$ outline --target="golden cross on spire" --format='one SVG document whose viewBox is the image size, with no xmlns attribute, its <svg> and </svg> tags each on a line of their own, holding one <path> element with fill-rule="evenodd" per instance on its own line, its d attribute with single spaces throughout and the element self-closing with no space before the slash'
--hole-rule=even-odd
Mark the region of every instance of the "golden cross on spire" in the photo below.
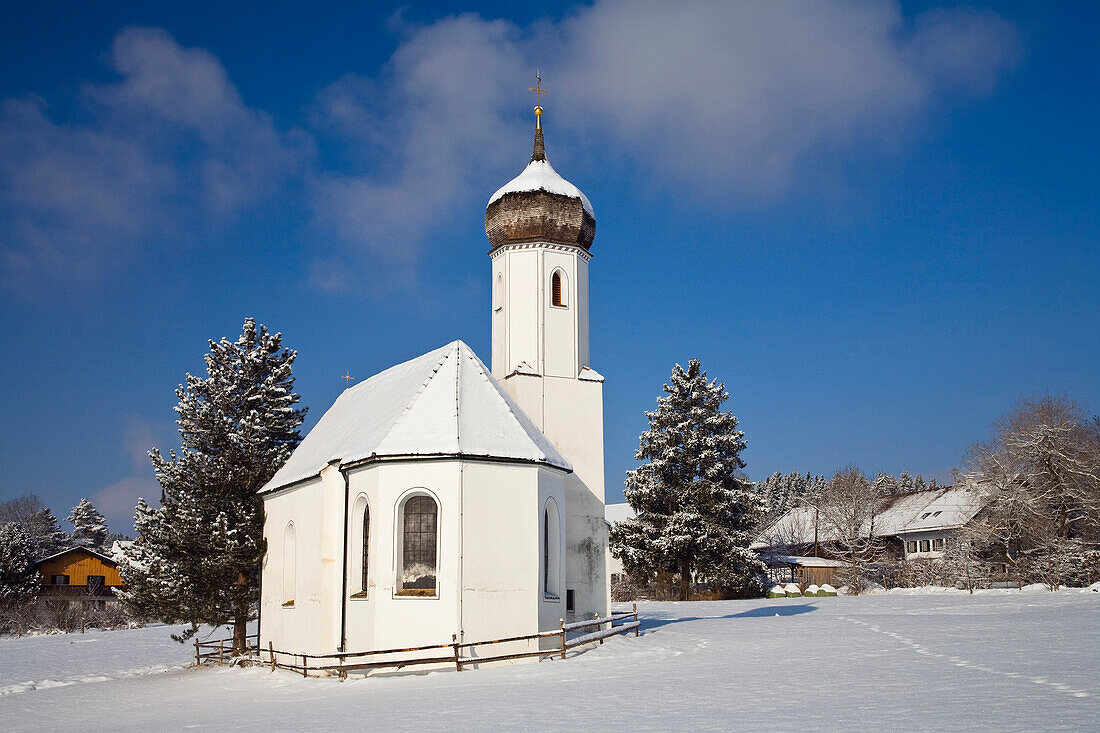
<svg viewBox="0 0 1100 733">
<path fill-rule="evenodd" d="M 346 374 L 340 378 L 345 379 L 346 383 L 345 390 L 350 386 L 350 382 L 354 380 L 350 375 L 350 371 L 346 371 Z"/>
<path fill-rule="evenodd" d="M 536 115 L 536 129 L 541 129 L 541 116 L 543 111 L 541 105 L 541 94 L 550 92 L 548 90 L 541 88 L 541 76 L 539 70 L 536 71 L 536 87 L 529 87 L 529 91 L 536 93 L 536 106 L 534 110 Z"/>
</svg>

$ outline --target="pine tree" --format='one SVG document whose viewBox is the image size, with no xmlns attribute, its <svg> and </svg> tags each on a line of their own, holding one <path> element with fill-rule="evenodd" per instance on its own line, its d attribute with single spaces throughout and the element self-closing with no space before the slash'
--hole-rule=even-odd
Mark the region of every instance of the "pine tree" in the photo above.
<svg viewBox="0 0 1100 733">
<path fill-rule="evenodd" d="M 32 540 L 25 530 L 13 521 L 0 527 L 0 606 L 8 606 L 31 600 L 36 596 L 39 585 L 39 580 L 34 563 L 34 548 Z"/>
<path fill-rule="evenodd" d="M 86 498 L 82 498 L 79 504 L 72 511 L 67 520 L 75 526 L 72 536 L 74 542 L 85 546 L 96 551 L 103 551 L 106 542 L 111 533 L 105 522 L 104 518 Z"/>
<path fill-rule="evenodd" d="M 679 574 L 681 600 L 688 599 L 692 580 L 710 582 L 727 591 L 762 587 L 763 564 L 748 547 L 763 507 L 751 483 L 739 477 L 745 465 L 740 456 L 746 445 L 736 417 L 720 408 L 728 396 L 723 384 L 708 380 L 697 359 L 692 359 L 686 371 L 677 363 L 655 411 L 645 413 L 651 427 L 641 435 L 635 458 L 646 462 L 628 473 L 624 495 L 636 514 L 634 519 L 616 523 L 611 532 L 612 549 L 629 573 L 647 577 L 659 572 Z"/>
<path fill-rule="evenodd" d="M 884 496 L 892 495 L 900 492 L 898 480 L 892 475 L 880 472 L 874 480 L 873 485 L 879 495 Z"/>
<path fill-rule="evenodd" d="M 50 509 L 45 508 L 30 517 L 28 531 L 35 548 L 35 554 L 39 559 L 59 552 L 70 544 L 69 536 L 61 529 L 57 518 Z"/>
<path fill-rule="evenodd" d="M 140 614 L 169 622 L 188 622 L 193 627 L 178 639 L 190 638 L 199 624 L 234 625 L 234 652 L 244 652 L 246 625 L 258 596 L 256 577 L 265 549 L 262 532 L 263 510 L 257 491 L 275 474 L 301 440 L 299 430 L 306 410 L 293 408 L 300 398 L 293 391 L 292 365 L 297 353 L 283 348 L 281 334 L 271 334 L 251 318 L 245 320 L 242 335 L 236 340 L 209 341 L 210 351 L 205 357 L 207 377 L 188 376 L 176 391 L 181 450 L 165 457 L 155 449 L 149 452 L 162 493 L 160 508 L 152 508 L 142 499 L 136 508 L 135 525 L 140 539 L 126 550 L 126 560 L 121 569 L 127 588 L 122 597 Z"/>
</svg>

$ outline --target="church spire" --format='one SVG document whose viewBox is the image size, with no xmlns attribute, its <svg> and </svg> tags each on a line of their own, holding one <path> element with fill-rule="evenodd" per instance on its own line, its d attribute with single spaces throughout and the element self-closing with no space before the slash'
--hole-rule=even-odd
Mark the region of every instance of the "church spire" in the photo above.
<svg viewBox="0 0 1100 733">
<path fill-rule="evenodd" d="M 541 88 L 541 76 L 538 70 L 536 72 L 536 87 L 529 87 L 529 91 L 536 93 L 536 104 L 534 111 L 536 118 L 536 130 L 533 150 L 531 161 L 546 161 L 543 133 L 541 126 L 541 117 L 543 113 L 543 109 L 541 106 L 541 94 L 548 93 L 548 90 Z"/>
</svg>

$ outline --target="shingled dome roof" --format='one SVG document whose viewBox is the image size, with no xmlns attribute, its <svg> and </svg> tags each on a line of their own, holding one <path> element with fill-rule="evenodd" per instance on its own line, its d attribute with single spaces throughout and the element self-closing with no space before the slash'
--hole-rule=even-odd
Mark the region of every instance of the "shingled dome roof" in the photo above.
<svg viewBox="0 0 1100 733">
<path fill-rule="evenodd" d="M 493 194 L 489 201 L 485 218 L 486 233 L 494 249 L 506 244 L 538 241 L 577 246 L 589 249 L 594 238 L 595 220 L 592 205 L 580 190 L 557 173 L 546 159 L 543 132 L 540 124 L 536 130 L 534 147 L 530 163 L 520 174 Z"/>
<path fill-rule="evenodd" d="M 344 391 L 271 480 L 260 490 L 263 494 L 315 476 L 328 464 L 336 460 L 344 465 L 368 459 L 452 456 L 540 463 L 571 472 L 571 466 L 496 381 L 473 351 L 461 341 L 457 341 L 384 371 Z"/>
</svg>

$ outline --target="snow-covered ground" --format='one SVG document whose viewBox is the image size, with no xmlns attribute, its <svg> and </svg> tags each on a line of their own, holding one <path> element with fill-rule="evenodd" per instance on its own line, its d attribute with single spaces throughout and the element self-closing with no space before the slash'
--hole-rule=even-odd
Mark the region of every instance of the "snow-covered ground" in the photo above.
<svg viewBox="0 0 1100 733">
<path fill-rule="evenodd" d="M 77 635 L 0 640 L 0 727 L 10 730 L 81 729 L 149 730 L 188 727 L 244 730 L 362 728 L 386 730 L 483 729 L 704 729 L 1097 730 L 1100 710 L 1100 593 L 1069 590 L 1053 593 L 1006 591 L 978 592 L 889 592 L 860 597 L 642 604 L 642 637 L 618 637 L 567 660 L 489 669 L 349 680 L 309 679 L 263 669 L 184 669 L 191 651 L 167 639 L 167 627 Z"/>
</svg>

